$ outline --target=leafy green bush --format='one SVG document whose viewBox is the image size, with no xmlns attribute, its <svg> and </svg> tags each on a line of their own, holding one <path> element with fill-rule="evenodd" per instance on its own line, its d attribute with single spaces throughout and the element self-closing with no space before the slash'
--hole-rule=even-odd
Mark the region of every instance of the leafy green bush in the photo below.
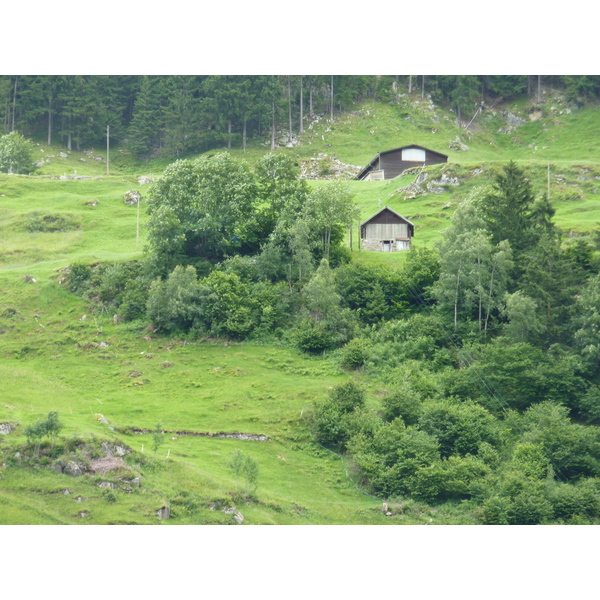
<svg viewBox="0 0 600 600">
<path fill-rule="evenodd" d="M 88 288 L 90 280 L 92 276 L 92 268 L 88 265 L 79 263 L 70 264 L 66 285 L 69 290 L 76 293 L 83 293 Z"/>
<path fill-rule="evenodd" d="M 421 414 L 422 406 L 422 399 L 419 393 L 414 390 L 410 384 L 407 384 L 387 395 L 382 398 L 383 408 L 382 418 L 389 423 L 399 416 L 406 425 L 416 425 Z"/>
<path fill-rule="evenodd" d="M 46 419 L 39 420 L 25 428 L 24 432 L 30 445 L 39 442 L 43 437 L 47 437 L 53 440 L 58 436 L 64 425 L 58 420 L 58 411 L 51 411 L 48 415 Z"/>
<path fill-rule="evenodd" d="M 331 334 L 326 325 L 309 318 L 306 318 L 299 321 L 290 332 L 291 339 L 295 346 L 302 351 L 313 354 L 317 354 L 334 347 L 334 343 Z"/>
<path fill-rule="evenodd" d="M 30 175 L 37 169 L 33 160 L 33 144 L 16 131 L 0 136 L 0 172 L 13 174 L 14 173 Z"/>
<path fill-rule="evenodd" d="M 364 338 L 353 338 L 340 350 L 342 366 L 352 369 L 356 369 L 362 367 L 368 361 L 372 345 L 370 341 Z"/>
<path fill-rule="evenodd" d="M 364 407 L 365 397 L 364 389 L 354 381 L 350 380 L 332 389 L 329 395 L 331 401 L 341 413 L 347 413 Z"/>
<path fill-rule="evenodd" d="M 590 480 L 584 480 L 576 485 L 560 484 L 556 484 L 554 491 L 550 498 L 553 508 L 555 517 L 559 519 L 571 519 L 575 516 L 592 517 L 596 517 L 600 515 L 600 496 L 596 485 Z"/>
</svg>

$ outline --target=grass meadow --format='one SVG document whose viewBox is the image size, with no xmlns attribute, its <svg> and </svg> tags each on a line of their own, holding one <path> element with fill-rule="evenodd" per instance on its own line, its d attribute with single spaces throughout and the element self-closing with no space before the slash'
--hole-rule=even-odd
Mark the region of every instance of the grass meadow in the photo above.
<svg viewBox="0 0 600 600">
<path fill-rule="evenodd" d="M 151 333 L 140 323 L 114 323 L 112 315 L 99 313 L 60 285 L 61 270 L 72 263 L 140 259 L 145 241 L 143 200 L 140 218 L 140 238 L 136 239 L 137 209 L 123 203 L 123 193 L 134 188 L 146 194 L 149 186 L 139 184 L 136 174 L 158 175 L 167 162 L 138 163 L 124 151 L 111 154 L 111 172 L 106 176 L 106 164 L 83 152 L 60 157 L 58 148 L 40 149 L 40 155 L 55 154 L 33 177 L 0 175 L 0 423 L 18 424 L 12 433 L 0 436 L 0 524 L 235 524 L 235 520 L 221 508 L 237 505 L 247 524 L 373 524 L 474 523 L 468 503 L 447 504 L 441 512 L 408 500 L 394 504 L 392 518 L 382 514 L 381 501 L 362 489 L 350 463 L 315 444 L 305 423 L 314 401 L 326 396 L 330 388 L 357 374 L 344 372 L 326 357 L 309 357 L 289 348 L 209 340 L 192 343 Z M 446 173 L 460 181 L 442 194 L 425 194 L 409 200 L 402 188 L 414 183 L 414 174 L 380 182 L 349 182 L 364 219 L 387 205 L 415 223 L 414 247 L 433 247 L 461 199 L 486 187 L 498 166 L 512 159 L 527 169 L 537 194 L 548 194 L 548 162 L 550 166 L 550 196 L 556 211 L 556 223 L 566 232 L 565 243 L 599 229 L 600 220 L 600 146 L 597 141 L 599 108 L 587 108 L 571 113 L 560 103 L 510 133 L 501 133 L 502 114 L 488 115 L 469 132 L 458 128 L 452 116 L 417 97 L 397 104 L 365 105 L 360 112 L 344 115 L 331 124 L 324 118 L 301 136 L 302 145 L 288 151 L 300 159 L 326 152 L 351 165 L 365 165 L 377 152 L 414 142 L 449 154 L 449 164 L 428 169 L 431 181 Z M 120 471 L 72 478 L 49 468 L 59 450 L 76 455 L 99 446 L 103 440 L 131 448 Z M 65 427 L 55 447 L 44 445 L 33 462 L 25 449 L 25 427 L 56 410 Z M 234 477 L 228 463 L 237 449 L 254 459 L 259 467 L 258 486 L 247 503 L 242 496 L 243 483 Z M 407 254 L 358 251 L 356 227 L 353 233 L 353 260 L 401 267 Z M 155 428 L 157 423 L 170 432 L 192 431 L 202 435 L 166 434 L 164 444 L 154 453 L 152 433 L 134 433 Z M 233 155 L 252 162 L 265 152 L 264 140 L 256 140 L 245 152 L 234 148 Z M 377 407 L 382 390 L 376 381 L 366 381 L 371 407 Z M 266 442 L 214 436 L 219 432 L 265 435 Z M 468 152 L 450 151 L 447 144 L 458 136 L 471 148 Z M 171 507 L 171 519 L 163 522 L 155 513 L 163 504 Z M 90 179 L 51 179 L 64 174 L 84 175 Z M 529 109 L 525 105 L 506 108 L 525 115 Z M 140 476 L 140 487 L 126 483 Z"/>
</svg>

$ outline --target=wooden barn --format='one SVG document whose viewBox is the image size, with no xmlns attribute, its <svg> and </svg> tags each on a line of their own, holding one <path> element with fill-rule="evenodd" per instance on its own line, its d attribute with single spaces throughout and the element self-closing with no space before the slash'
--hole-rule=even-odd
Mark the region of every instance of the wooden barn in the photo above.
<svg viewBox="0 0 600 600">
<path fill-rule="evenodd" d="M 360 232 L 362 243 L 362 249 L 376 251 L 396 251 L 410 249 L 411 245 L 411 240 L 414 235 L 414 225 L 407 219 L 388 207 L 383 208 L 360 225 Z"/>
<path fill-rule="evenodd" d="M 448 156 L 432 150 L 414 144 L 378 153 L 376 157 L 357 175 L 355 179 L 360 180 L 378 180 L 391 179 L 401 174 L 404 170 L 415 167 L 421 166 L 438 164 L 447 162 Z"/>
</svg>

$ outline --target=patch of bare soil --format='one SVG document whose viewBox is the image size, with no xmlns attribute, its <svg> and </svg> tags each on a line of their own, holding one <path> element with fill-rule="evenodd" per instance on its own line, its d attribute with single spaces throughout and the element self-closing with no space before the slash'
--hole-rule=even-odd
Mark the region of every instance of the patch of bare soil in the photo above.
<svg viewBox="0 0 600 600">
<path fill-rule="evenodd" d="M 126 466 L 123 458 L 116 456 L 111 456 L 107 457 L 103 457 L 90 460 L 90 467 L 92 471 L 96 474 L 100 474 L 104 475 L 108 472 L 123 468 Z"/>
</svg>

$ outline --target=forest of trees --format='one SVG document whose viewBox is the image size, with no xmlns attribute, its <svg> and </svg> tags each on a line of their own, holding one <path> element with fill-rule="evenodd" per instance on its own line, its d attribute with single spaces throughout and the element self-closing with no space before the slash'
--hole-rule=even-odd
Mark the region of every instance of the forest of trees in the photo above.
<svg viewBox="0 0 600 600">
<path fill-rule="evenodd" d="M 106 140 L 107 126 L 114 142 L 126 142 L 137 157 L 159 156 L 176 157 L 217 146 L 244 147 L 252 136 L 271 136 L 273 145 L 275 131 L 286 131 L 290 137 L 302 131 L 306 116 L 316 113 L 332 116 L 339 111 L 350 108 L 354 102 L 370 98 L 391 101 L 398 92 L 430 96 L 436 101 L 446 103 L 460 116 L 472 116 L 482 101 L 501 97 L 512 98 L 524 95 L 539 97 L 541 87 L 551 85 L 564 90 L 570 100 L 581 102 L 600 97 L 600 76 L 372 76 L 297 76 L 214 76 L 110 76 L 106 75 L 76 76 L 0 76 L 0 135 L 16 131 L 41 143 L 59 143 L 69 150 L 101 144 Z"/>
</svg>

